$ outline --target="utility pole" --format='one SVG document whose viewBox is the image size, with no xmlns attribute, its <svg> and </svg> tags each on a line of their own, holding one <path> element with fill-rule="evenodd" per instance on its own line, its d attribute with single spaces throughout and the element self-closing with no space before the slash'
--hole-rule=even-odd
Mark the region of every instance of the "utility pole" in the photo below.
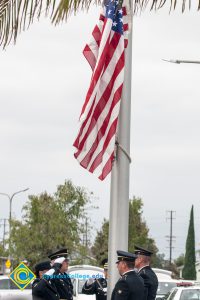
<svg viewBox="0 0 200 300">
<path fill-rule="evenodd" d="M 85 247 L 87 251 L 89 241 L 88 236 L 88 229 L 89 231 L 88 224 L 88 217 L 85 217 L 84 231 L 83 234 L 83 244 Z"/>
<path fill-rule="evenodd" d="M 88 248 L 88 219 L 86 216 L 85 227 L 85 239 L 86 251 Z"/>
<path fill-rule="evenodd" d="M 196 60 L 184 60 L 174 59 L 170 59 L 168 60 L 164 59 L 162 60 L 168 62 L 172 63 L 181 64 L 181 63 L 190 64 L 200 64 L 200 61 Z"/>
<path fill-rule="evenodd" d="M 7 219 L 3 219 L 3 247 L 5 250 L 5 242 L 6 228 L 6 223 Z"/>
<path fill-rule="evenodd" d="M 169 248 L 168 246 L 169 250 L 169 263 L 171 266 L 172 260 L 172 249 L 174 248 L 173 245 L 173 239 L 175 239 L 175 236 L 173 236 L 173 221 L 175 218 L 174 219 L 173 214 L 175 214 L 175 211 L 170 210 L 172 211 L 167 211 L 167 214 L 171 215 L 170 216 L 166 218 L 169 219 L 170 219 L 170 235 L 165 237 L 169 238 Z"/>
<path fill-rule="evenodd" d="M 5 244 L 6 232 L 6 228 L 7 224 L 5 223 L 9 220 L 7 219 L 3 218 L 5 219 L 0 219 L 0 227 L 3 226 L 3 237 L 2 241 L 3 249 L 5 249 Z"/>
<path fill-rule="evenodd" d="M 8 195 L 10 194 L 0 192 L 0 195 L 6 196 L 9 200 L 9 257 L 11 260 L 11 229 L 12 213 L 12 203 L 14 196 L 20 193 L 25 192 L 28 190 L 29 190 L 29 188 L 25 188 L 27 189 L 20 190 L 16 192 L 11 195 Z"/>
</svg>

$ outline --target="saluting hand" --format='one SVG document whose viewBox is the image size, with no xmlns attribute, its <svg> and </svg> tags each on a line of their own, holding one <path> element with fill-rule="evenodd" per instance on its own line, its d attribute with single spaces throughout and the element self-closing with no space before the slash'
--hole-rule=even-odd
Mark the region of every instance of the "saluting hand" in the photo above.
<svg viewBox="0 0 200 300">
<path fill-rule="evenodd" d="M 56 269 L 60 269 L 62 267 L 62 263 L 64 262 L 66 258 L 64 257 L 58 257 L 60 258 L 56 258 L 52 263 L 52 267 Z"/>
<path fill-rule="evenodd" d="M 53 267 L 56 263 L 61 264 L 64 262 L 65 258 L 66 257 L 60 257 L 56 259 L 55 259 L 53 263 Z"/>
</svg>

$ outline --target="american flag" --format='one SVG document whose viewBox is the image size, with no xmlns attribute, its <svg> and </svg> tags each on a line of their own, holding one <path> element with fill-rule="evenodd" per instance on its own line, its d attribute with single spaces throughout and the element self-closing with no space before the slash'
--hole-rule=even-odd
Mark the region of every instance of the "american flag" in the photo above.
<svg viewBox="0 0 200 300">
<path fill-rule="evenodd" d="M 103 12 L 100 16 L 98 25 L 96 25 L 92 33 L 92 41 L 84 47 L 83 53 L 92 68 L 93 72 L 90 84 L 80 116 L 80 130 L 74 144 L 77 150 L 74 155 L 79 162 L 81 166 L 98 175 L 99 179 L 103 180 L 111 171 L 114 158 L 116 133 L 123 85 L 124 77 L 125 54 L 124 52 L 127 45 L 128 18 L 126 8 L 120 7 L 119 0 L 109 0 L 104 5 Z"/>
</svg>

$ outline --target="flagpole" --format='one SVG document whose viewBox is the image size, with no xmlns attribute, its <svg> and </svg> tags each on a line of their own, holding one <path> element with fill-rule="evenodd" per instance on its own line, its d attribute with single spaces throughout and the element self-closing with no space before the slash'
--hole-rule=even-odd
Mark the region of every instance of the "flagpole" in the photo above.
<svg viewBox="0 0 200 300">
<path fill-rule="evenodd" d="M 108 267 L 109 265 L 108 274 L 109 274 L 108 281 L 108 288 L 107 299 L 110 300 L 111 298 L 112 291 L 119 276 L 116 264 L 117 257 L 116 252 L 118 250 L 128 251 L 128 234 L 129 212 L 129 184 L 130 162 L 130 136 L 131 104 L 132 64 L 132 7 L 130 7 L 131 20 L 129 26 L 128 48 L 125 51 L 125 74 L 122 97 L 120 109 L 118 129 L 118 138 L 117 153 L 112 170 L 111 177 L 110 200 L 109 236 L 108 249 Z"/>
</svg>

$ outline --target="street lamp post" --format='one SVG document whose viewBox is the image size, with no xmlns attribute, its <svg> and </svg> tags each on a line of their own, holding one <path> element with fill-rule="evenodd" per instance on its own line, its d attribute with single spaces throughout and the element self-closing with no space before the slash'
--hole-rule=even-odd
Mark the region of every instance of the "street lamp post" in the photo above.
<svg viewBox="0 0 200 300">
<path fill-rule="evenodd" d="M 12 201 L 14 196 L 19 193 L 25 192 L 30 189 L 28 188 L 26 188 L 26 189 L 18 191 L 14 193 L 10 196 L 10 195 L 6 193 L 1 193 L 0 191 L 0 195 L 4 195 L 4 196 L 8 197 L 9 201 L 9 257 L 11 257 L 11 246 L 10 244 L 11 240 L 10 242 L 11 234 L 11 227 L 12 211 Z"/>
<path fill-rule="evenodd" d="M 183 63 L 192 64 L 200 64 L 200 61 L 195 61 L 197 60 L 193 61 L 195 60 L 182 60 L 174 59 L 176 60 L 172 59 L 168 60 L 164 59 L 162 60 L 167 62 L 179 64 Z"/>
</svg>

